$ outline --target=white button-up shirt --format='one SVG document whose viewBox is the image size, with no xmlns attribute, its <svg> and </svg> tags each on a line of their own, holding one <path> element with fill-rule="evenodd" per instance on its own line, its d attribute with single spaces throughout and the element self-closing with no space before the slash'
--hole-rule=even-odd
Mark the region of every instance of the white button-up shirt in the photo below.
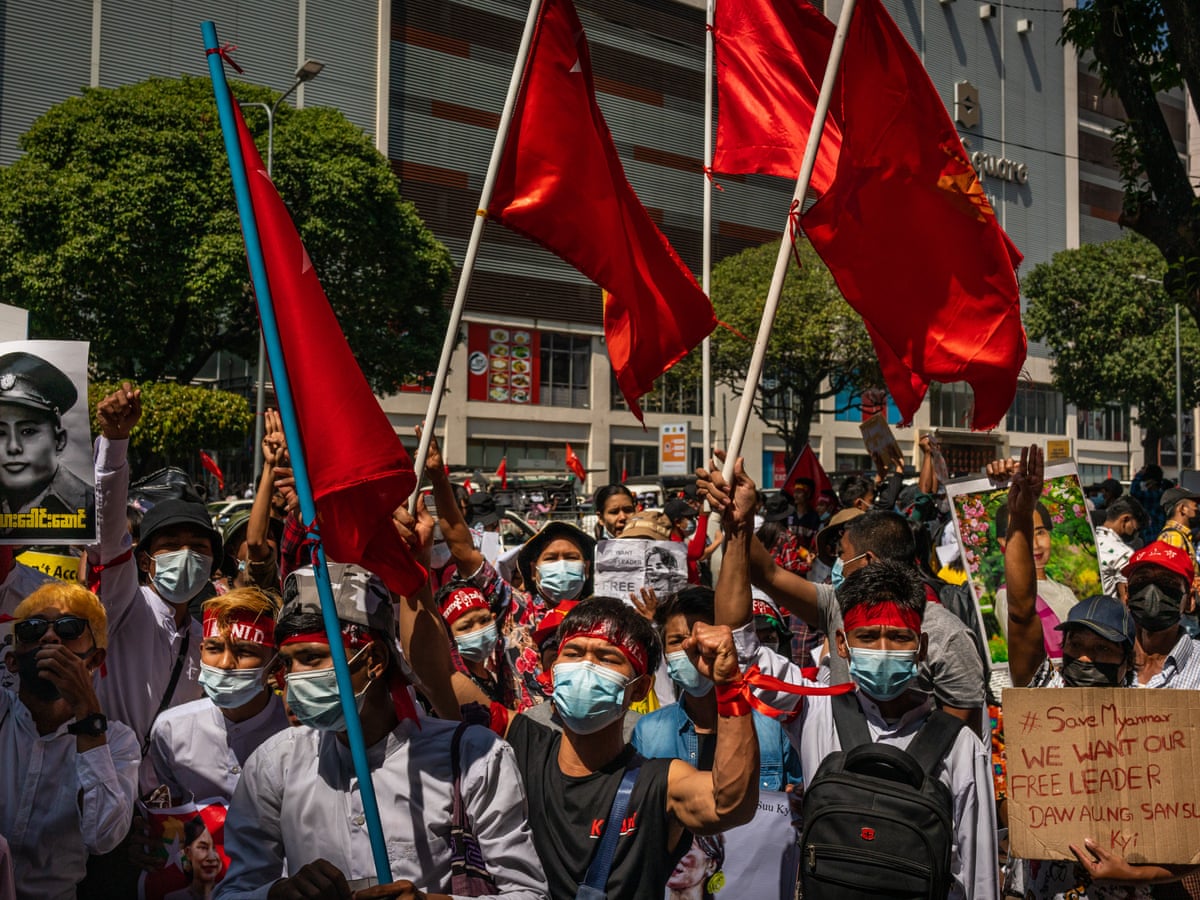
<svg viewBox="0 0 1200 900">
<path fill-rule="evenodd" d="M 168 705 L 175 706 L 201 698 L 204 694 L 198 682 L 202 632 L 200 624 L 189 617 L 181 628 L 175 625 L 174 608 L 149 587 L 138 586 L 136 558 L 108 566 L 133 545 L 126 525 L 129 472 L 126 456 L 128 440 L 109 441 L 101 435 L 96 441 L 96 509 L 99 545 L 89 548 L 89 561 L 107 566 L 100 573 L 100 596 L 108 618 L 108 658 L 97 684 L 97 696 L 107 716 L 131 726 L 140 743 L 146 739 L 169 682 L 185 633 L 190 632 L 189 644 L 180 677 Z M 147 792 L 155 783 L 150 765 L 143 767 L 141 791 Z"/>
<path fill-rule="evenodd" d="M 227 803 L 232 797 L 242 770 L 253 751 L 270 737 L 289 726 L 283 702 L 278 695 L 272 693 L 266 707 L 254 716 L 241 722 L 232 722 L 208 697 L 164 711 L 153 725 L 148 755 L 159 783 L 169 786 L 173 797 L 180 801 L 222 799 Z"/>
<path fill-rule="evenodd" d="M 0 688 L 0 831 L 9 843 L 19 897 L 40 900 L 75 900 L 77 883 L 85 876 L 88 853 L 101 854 L 115 849 L 128 830 L 133 813 L 140 749 L 132 730 L 110 719 L 106 744 L 80 753 L 76 750 L 77 737 L 66 733 L 67 722 L 51 734 L 39 735 L 31 713 L 14 692 Z"/>
<path fill-rule="evenodd" d="M 299 726 L 280 732 L 257 749 L 244 768 L 226 820 L 224 849 L 231 863 L 214 896 L 220 900 L 266 897 L 271 886 L 279 879 L 286 859 L 289 872 L 322 858 L 335 865 L 355 888 L 374 883 L 375 869 L 358 786 L 349 750 L 334 734 Z M 451 865 L 449 842 L 452 804 L 451 739 L 458 723 L 423 718 L 419 726 L 408 719 L 367 751 L 393 880 L 410 879 L 420 891 L 449 893 Z M 499 896 L 516 900 L 541 900 L 549 895 L 527 823 L 526 797 L 511 747 L 487 730 L 476 726 L 467 728 L 461 740 L 462 790 L 465 808 L 488 870 L 500 888 Z"/>
</svg>

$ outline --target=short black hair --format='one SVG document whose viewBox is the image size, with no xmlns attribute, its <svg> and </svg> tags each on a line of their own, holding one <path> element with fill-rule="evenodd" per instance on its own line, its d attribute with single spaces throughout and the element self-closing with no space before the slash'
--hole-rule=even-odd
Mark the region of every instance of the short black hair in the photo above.
<svg viewBox="0 0 1200 900">
<path fill-rule="evenodd" d="M 632 502 L 634 498 L 631 491 L 624 484 L 609 484 L 596 489 L 594 496 L 594 509 L 596 514 L 599 515 L 603 512 L 607 500 L 616 495 L 623 494 L 627 496 Z"/>
<path fill-rule="evenodd" d="M 872 481 L 862 476 L 849 476 L 841 482 L 839 489 L 839 499 L 842 506 L 847 508 L 853 506 L 858 499 L 874 494 L 875 487 Z"/>
<path fill-rule="evenodd" d="M 1139 529 L 1145 529 L 1150 521 L 1148 515 L 1140 503 L 1130 495 L 1122 495 L 1106 506 L 1106 524 L 1116 520 L 1124 515 L 1129 515 L 1133 516 Z"/>
<path fill-rule="evenodd" d="M 916 544 L 909 521 L 898 513 L 886 510 L 871 510 L 847 523 L 844 534 L 850 538 L 858 553 L 868 552 L 880 559 L 911 565 L 916 561 Z"/>
<path fill-rule="evenodd" d="M 662 659 L 661 643 L 653 626 L 631 606 L 620 600 L 608 597 L 593 597 L 580 603 L 569 612 L 559 627 L 559 639 L 566 634 L 578 631 L 590 631 L 598 625 L 613 636 L 614 642 L 630 640 L 639 645 L 645 650 L 647 663 L 647 674 L 654 674 Z"/>
<path fill-rule="evenodd" d="M 709 587 L 690 585 L 677 593 L 670 601 L 656 609 L 655 618 L 656 624 L 663 628 L 669 619 L 677 615 L 693 616 L 711 625 L 715 622 L 715 592 Z"/>
<path fill-rule="evenodd" d="M 872 606 L 887 602 L 917 612 L 923 619 L 926 603 L 925 589 L 913 565 L 886 559 L 880 559 L 856 571 L 847 577 L 836 593 L 844 617 L 851 610 L 861 605 Z"/>
<path fill-rule="evenodd" d="M 756 531 L 755 535 L 759 542 L 769 551 L 774 548 L 779 538 L 786 529 L 786 523 L 781 520 L 776 521 L 765 521 L 761 527 Z"/>
<path fill-rule="evenodd" d="M 1143 477 L 1155 480 L 1162 480 L 1163 476 L 1163 470 L 1158 464 L 1147 464 L 1143 470 Z"/>
<path fill-rule="evenodd" d="M 307 634 L 326 634 L 324 619 L 320 613 L 299 612 L 284 616 L 277 620 L 274 631 L 274 635 L 277 647 L 282 645 L 283 641 L 296 635 Z M 392 638 L 380 631 L 341 621 L 340 623 L 344 635 L 349 631 L 356 630 L 386 645 Z M 391 667 L 391 655 L 389 652 L 389 670 Z M 348 653 L 348 657 L 352 657 L 354 653 Z"/>
<path fill-rule="evenodd" d="M 1006 540 L 1009 520 L 1007 502 L 1003 502 L 997 509 L 995 515 L 996 534 L 998 538 Z M 1046 529 L 1052 529 L 1053 523 L 1049 509 L 1045 504 L 1039 501 L 1036 506 L 1036 511 Z"/>
</svg>

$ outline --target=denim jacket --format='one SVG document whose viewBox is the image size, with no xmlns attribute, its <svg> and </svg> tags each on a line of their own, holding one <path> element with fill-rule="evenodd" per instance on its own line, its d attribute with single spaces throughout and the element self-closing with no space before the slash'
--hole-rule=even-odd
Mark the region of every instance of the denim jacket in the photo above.
<svg viewBox="0 0 1200 900">
<path fill-rule="evenodd" d="M 698 759 L 698 738 L 693 723 L 687 715 L 681 698 L 680 702 L 659 709 L 640 718 L 634 731 L 632 744 L 644 758 L 676 758 L 695 765 Z M 780 723 L 755 711 L 751 711 L 760 749 L 760 790 L 783 791 L 787 784 L 802 784 L 802 772 L 799 758 Z"/>
</svg>

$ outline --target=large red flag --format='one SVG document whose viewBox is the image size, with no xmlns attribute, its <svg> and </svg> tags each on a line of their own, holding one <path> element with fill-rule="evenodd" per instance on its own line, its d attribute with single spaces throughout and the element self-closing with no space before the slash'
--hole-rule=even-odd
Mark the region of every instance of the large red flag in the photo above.
<svg viewBox="0 0 1200 900">
<path fill-rule="evenodd" d="M 317 512 L 320 536 L 330 560 L 361 565 L 380 576 L 393 591 L 407 594 L 418 588 L 427 577 L 392 524 L 392 513 L 410 495 L 416 484 L 412 463 L 373 394 L 348 345 L 292 221 L 266 171 L 238 107 L 234 104 L 239 136 L 286 366 Z"/>
<path fill-rule="evenodd" d="M 830 480 L 810 445 L 806 444 L 802 452 L 798 455 L 788 472 L 782 489 L 792 494 L 797 480 L 802 477 L 811 480 L 815 486 L 810 500 L 810 506 L 814 504 L 817 497 L 824 492 L 836 495 Z"/>
<path fill-rule="evenodd" d="M 661 375 L 711 332 L 717 322 L 710 302 L 640 202 L 629 183 L 595 98 L 587 39 L 570 0 L 545 0 L 539 15 L 521 88 L 488 210 L 491 217 L 551 250 L 609 293 L 604 302 L 605 341 L 618 384 L 635 415 L 642 417 L 637 401 Z"/>
<path fill-rule="evenodd" d="M 873 341 L 889 391 L 907 422 L 916 414 L 930 381 L 971 383 L 975 393 L 974 429 L 995 428 L 1010 406 L 1026 353 L 1026 339 L 1020 316 L 1018 283 L 1013 269 L 1023 258 L 999 225 L 944 106 L 921 63 L 878 0 L 860 0 L 850 26 L 841 73 L 843 136 L 835 182 L 802 219 L 807 236 L 835 277 L 843 295 L 862 316 Z"/>
<path fill-rule="evenodd" d="M 713 163 L 713 171 L 736 174 L 756 173 L 782 176 L 794 180 L 798 177 L 835 29 L 833 24 L 806 0 L 724 0 L 716 5 L 713 35 L 716 64 L 719 115 Z M 828 114 L 810 186 L 818 194 L 825 192 L 834 178 L 841 141 L 840 110 L 834 105 Z"/>
</svg>

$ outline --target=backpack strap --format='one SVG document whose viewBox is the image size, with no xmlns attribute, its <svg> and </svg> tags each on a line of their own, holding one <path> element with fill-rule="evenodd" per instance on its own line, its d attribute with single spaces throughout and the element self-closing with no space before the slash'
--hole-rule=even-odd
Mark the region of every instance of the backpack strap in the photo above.
<svg viewBox="0 0 1200 900">
<path fill-rule="evenodd" d="M 842 751 L 848 751 L 858 746 L 873 743 L 868 727 L 866 717 L 858 700 L 856 692 L 852 692 L 831 696 L 831 703 L 835 725 Z"/>
<path fill-rule="evenodd" d="M 633 788 L 636 782 L 643 759 L 636 752 L 628 763 L 612 804 L 598 847 L 581 884 L 576 898 L 604 897 L 617 843 Z"/>
<path fill-rule="evenodd" d="M 965 724 L 963 720 L 951 715 L 940 709 L 935 709 L 906 749 L 907 753 L 916 760 L 926 774 L 931 776 L 954 744 L 960 729 Z"/>
</svg>

